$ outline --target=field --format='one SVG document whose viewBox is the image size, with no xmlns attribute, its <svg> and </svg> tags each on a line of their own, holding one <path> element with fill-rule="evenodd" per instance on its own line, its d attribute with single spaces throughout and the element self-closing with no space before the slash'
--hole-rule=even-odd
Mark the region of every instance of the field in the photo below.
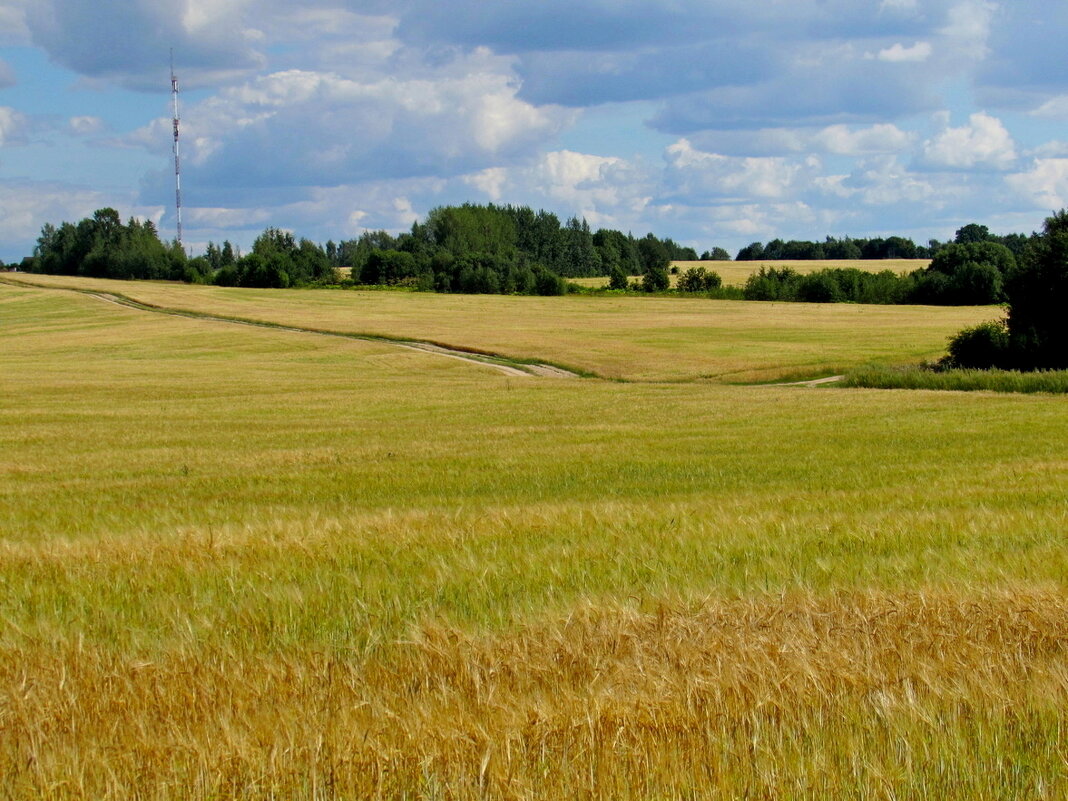
<svg viewBox="0 0 1068 801">
<path fill-rule="evenodd" d="M 930 264 L 930 259 L 889 259 L 887 260 L 789 260 L 767 261 L 676 261 L 671 266 L 677 267 L 680 273 L 692 267 L 701 267 L 719 274 L 725 286 L 743 287 L 750 275 L 756 272 L 762 267 L 777 268 L 788 267 L 800 273 L 807 273 L 828 268 L 852 268 L 868 272 L 881 272 L 887 269 L 898 274 L 906 273 L 923 268 Z M 568 279 L 578 284 L 589 287 L 602 287 L 608 284 L 608 277 Z M 677 275 L 671 275 L 672 285 L 677 282 Z M 636 276 L 630 280 L 635 281 L 641 278 Z"/>
<path fill-rule="evenodd" d="M 0 798 L 1061 798 L 1068 792 L 1068 548 L 1068 454 L 1063 396 L 729 385 L 721 376 L 786 376 L 834 365 L 935 355 L 960 320 L 986 319 L 993 311 L 851 307 L 852 318 L 797 304 L 738 304 L 647 298 L 471 298 L 393 293 L 243 291 L 169 285 L 88 283 L 159 305 L 317 328 L 422 338 L 566 364 L 622 380 L 523 378 L 394 345 L 145 312 L 54 288 L 0 286 Z M 798 354 L 815 341 L 835 355 L 805 361 Z M 715 358 L 728 365 L 716 381 L 704 375 Z M 743 343 L 764 337 L 756 356 Z"/>
<path fill-rule="evenodd" d="M 425 340 L 456 347 L 481 349 L 516 359 L 532 358 L 593 373 L 601 377 L 633 381 L 710 381 L 735 383 L 818 377 L 872 362 L 887 364 L 911 363 L 943 356 L 948 337 L 962 328 L 1003 315 L 1001 309 L 968 307 L 866 306 L 851 304 L 748 303 L 684 298 L 467 296 L 375 291 L 256 290 L 146 282 L 121 283 L 64 277 L 21 276 L 42 285 L 79 287 L 88 290 L 116 292 L 154 306 L 325 330 Z"/>
</svg>

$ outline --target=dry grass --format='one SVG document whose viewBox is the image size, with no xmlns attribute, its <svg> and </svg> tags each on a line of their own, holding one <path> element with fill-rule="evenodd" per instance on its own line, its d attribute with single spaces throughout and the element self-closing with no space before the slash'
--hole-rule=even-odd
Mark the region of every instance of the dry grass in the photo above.
<svg viewBox="0 0 1068 801">
<path fill-rule="evenodd" d="M 401 798 L 500 799 L 821 798 L 972 799 L 1061 798 L 1068 790 L 1063 754 L 1068 748 L 1068 600 L 1061 592 L 1019 588 L 989 596 L 935 593 L 806 595 L 718 600 L 641 612 L 630 608 L 580 608 L 563 620 L 525 626 L 507 635 L 474 637 L 452 628 L 426 625 L 370 661 L 338 653 L 257 654 L 196 650 L 143 661 L 82 644 L 52 654 L 36 649 L 5 651 L 0 666 L 4 736 L 0 765 L 7 796 L 25 798 Z"/>
<path fill-rule="evenodd" d="M 885 260 L 790 260 L 766 261 L 674 261 L 671 266 L 677 267 L 680 273 L 690 268 L 702 267 L 721 276 L 724 286 L 743 287 L 750 276 L 762 267 L 777 268 L 787 267 L 804 274 L 827 268 L 851 268 L 874 273 L 889 270 L 899 275 L 924 268 L 930 264 L 929 259 L 889 259 Z M 607 276 L 567 279 L 582 286 L 599 288 L 607 286 L 609 280 Z M 671 275 L 672 286 L 677 282 L 677 275 Z M 632 276 L 631 281 L 640 281 L 641 276 Z"/>
<path fill-rule="evenodd" d="M 943 356 L 948 336 L 991 317 L 990 308 L 970 307 L 865 306 L 850 304 L 776 304 L 679 298 L 621 297 L 551 297 L 468 296 L 382 291 L 257 290 L 24 275 L 19 279 L 54 286 L 74 286 L 121 293 L 152 305 L 336 331 L 428 340 L 451 346 L 484 350 L 517 359 L 532 358 L 595 373 L 603 377 L 636 380 L 754 382 L 835 374 L 870 363 L 911 363 Z"/>
<path fill-rule="evenodd" d="M 792 260 L 709 262 L 696 262 L 678 261 L 673 263 L 681 272 L 688 268 L 702 266 L 719 273 L 726 286 L 744 286 L 748 277 L 763 267 L 772 268 L 788 267 L 800 273 L 805 274 L 828 268 L 850 268 L 873 273 L 882 272 L 888 270 L 897 274 L 903 274 L 927 267 L 930 263 L 930 259 L 888 259 L 884 260 Z"/>
</svg>

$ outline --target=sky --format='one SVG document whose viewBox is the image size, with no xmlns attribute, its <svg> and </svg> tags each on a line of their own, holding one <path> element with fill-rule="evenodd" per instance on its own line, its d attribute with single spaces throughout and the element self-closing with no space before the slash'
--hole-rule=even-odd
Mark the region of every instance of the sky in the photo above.
<svg viewBox="0 0 1068 801">
<path fill-rule="evenodd" d="M 1061 44 L 1068 29 L 1068 0 L 374 0 L 0 0 L 0 260 L 13 261 L 31 253 L 42 224 L 78 220 L 105 206 L 156 222 L 164 239 L 175 235 L 170 78 L 170 51 L 180 83 L 184 243 L 192 253 L 227 239 L 245 250 L 262 229 L 273 225 L 318 242 L 356 238 L 365 230 L 404 231 L 435 206 L 467 202 L 529 205 L 641 236 L 650 231 L 702 250 L 725 246 L 732 254 L 751 241 L 904 235 L 920 243 L 949 239 L 961 225 L 976 221 L 999 233 L 1036 231 L 1051 212 L 1068 205 L 1068 83 Z"/>
</svg>

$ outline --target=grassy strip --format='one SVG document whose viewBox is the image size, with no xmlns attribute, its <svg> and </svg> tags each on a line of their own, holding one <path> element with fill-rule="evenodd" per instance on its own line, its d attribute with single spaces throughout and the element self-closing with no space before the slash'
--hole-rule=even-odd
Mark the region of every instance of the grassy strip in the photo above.
<svg viewBox="0 0 1068 801">
<path fill-rule="evenodd" d="M 873 366 L 850 372 L 840 385 L 844 387 L 890 389 L 920 389 L 954 391 L 987 391 L 1017 393 L 1046 393 L 1061 394 L 1068 393 L 1068 370 L 1027 372 L 999 370 L 952 370 L 938 371 L 922 367 L 893 368 Z"/>
</svg>

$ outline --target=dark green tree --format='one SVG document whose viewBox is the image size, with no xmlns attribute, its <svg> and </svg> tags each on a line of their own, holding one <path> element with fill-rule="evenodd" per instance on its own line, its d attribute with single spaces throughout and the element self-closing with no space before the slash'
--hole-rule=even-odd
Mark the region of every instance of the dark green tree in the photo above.
<svg viewBox="0 0 1068 801">
<path fill-rule="evenodd" d="M 1008 307 L 1007 323 L 1010 348 L 1017 365 L 1026 369 L 1068 369 L 1068 275 L 1068 210 L 1061 210 L 1046 220 L 1042 234 L 1034 239 L 1017 265 L 1010 271 L 1005 284 L 1005 294 Z"/>
</svg>

